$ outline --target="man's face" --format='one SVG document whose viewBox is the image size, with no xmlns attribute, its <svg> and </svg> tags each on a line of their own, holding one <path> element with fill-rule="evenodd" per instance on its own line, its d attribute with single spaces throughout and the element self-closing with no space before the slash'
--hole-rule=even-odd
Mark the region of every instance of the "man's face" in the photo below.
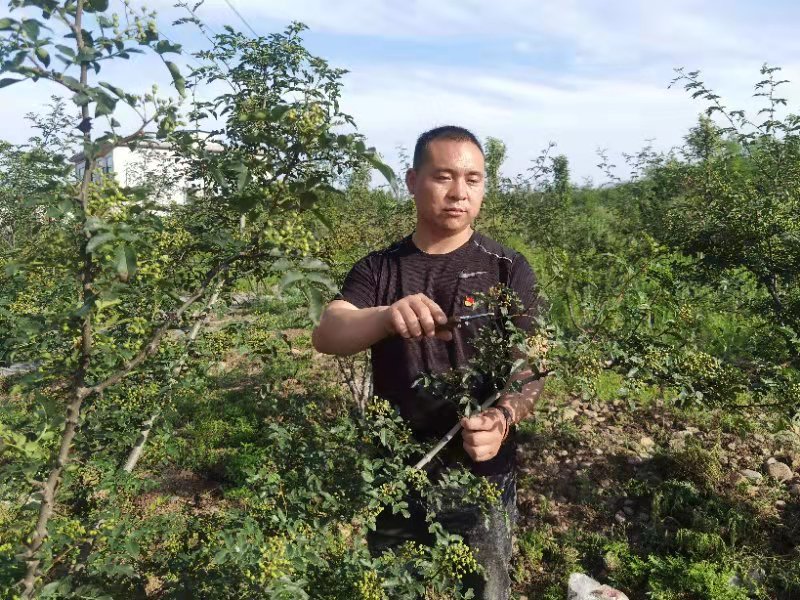
<svg viewBox="0 0 800 600">
<path fill-rule="evenodd" d="M 484 194 L 484 158 L 479 148 L 469 141 L 435 140 L 428 144 L 427 157 L 418 170 L 410 169 L 405 177 L 409 191 L 414 197 L 417 210 L 418 222 L 432 229 L 450 233 L 458 232 L 470 226 L 479 213 Z"/>
</svg>

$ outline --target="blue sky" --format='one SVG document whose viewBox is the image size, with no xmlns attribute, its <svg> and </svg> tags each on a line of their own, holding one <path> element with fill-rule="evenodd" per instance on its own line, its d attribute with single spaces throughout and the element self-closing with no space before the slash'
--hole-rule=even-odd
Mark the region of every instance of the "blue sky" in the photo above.
<svg viewBox="0 0 800 600">
<path fill-rule="evenodd" d="M 480 138 L 499 137 L 508 145 L 507 176 L 523 173 L 535 156 L 551 141 L 570 158 L 574 180 L 603 179 L 596 167 L 598 148 L 607 148 L 612 161 L 623 166 L 622 152 L 636 152 L 650 139 L 658 149 L 678 144 L 703 107 L 680 89 L 667 89 L 675 66 L 702 70 L 707 82 L 722 94 L 730 108 L 758 109 L 751 90 L 763 62 L 783 67 L 783 76 L 793 82 L 785 88 L 790 110 L 796 113 L 800 90 L 800 38 L 795 30 L 800 20 L 800 3 L 787 0 L 674 1 L 510 0 L 491 2 L 472 0 L 231 0 L 250 26 L 262 35 L 283 29 L 293 19 L 310 25 L 304 37 L 312 52 L 347 70 L 342 107 L 354 116 L 361 132 L 397 167 L 397 145 L 412 148 L 418 132 L 438 124 L 455 123 L 471 128 Z M 29 134 L 21 116 L 47 100 L 41 89 L 28 84 L 0 90 L 0 116 L 4 125 L 1 136 L 19 142 Z M 137 60 L 108 76 L 121 78 L 127 85 L 144 89 L 155 79 L 167 90 L 169 79 L 152 60 Z M 180 14 L 168 0 L 146 2 L 163 15 L 163 32 L 194 50 L 203 42 L 191 29 L 168 25 Z M 223 0 L 207 0 L 198 12 L 213 28 L 228 23 L 240 29 L 245 27 Z"/>
</svg>

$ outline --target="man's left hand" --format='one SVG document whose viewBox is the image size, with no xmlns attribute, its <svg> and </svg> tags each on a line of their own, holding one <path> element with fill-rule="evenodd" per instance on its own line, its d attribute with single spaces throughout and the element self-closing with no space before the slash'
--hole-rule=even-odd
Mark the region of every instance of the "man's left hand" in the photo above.
<svg viewBox="0 0 800 600">
<path fill-rule="evenodd" d="M 462 430 L 463 447 L 472 460 L 479 462 L 488 460 L 496 456 L 500 448 L 505 430 L 505 418 L 502 412 L 492 407 L 482 412 L 461 420 Z"/>
</svg>

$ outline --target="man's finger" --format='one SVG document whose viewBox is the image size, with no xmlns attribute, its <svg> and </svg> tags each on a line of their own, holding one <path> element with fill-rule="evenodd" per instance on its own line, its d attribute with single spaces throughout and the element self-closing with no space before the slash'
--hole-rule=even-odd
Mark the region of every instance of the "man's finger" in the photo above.
<svg viewBox="0 0 800 600">
<path fill-rule="evenodd" d="M 392 327 L 396 333 L 402 337 L 407 338 L 411 336 L 406 325 L 405 320 L 400 310 L 399 309 L 392 311 L 391 320 Z"/>
<path fill-rule="evenodd" d="M 499 432 L 493 431 L 464 431 L 462 434 L 463 441 L 469 445 L 475 447 L 496 445 Z"/>
<path fill-rule="evenodd" d="M 439 305 L 434 301 L 425 295 L 421 295 L 421 299 L 428 307 L 433 318 L 437 324 L 442 325 L 446 324 L 448 319 L 446 315 Z"/>
<path fill-rule="evenodd" d="M 435 337 L 444 341 L 452 341 L 453 337 L 453 332 L 449 330 L 441 330 L 436 332 Z"/>
<path fill-rule="evenodd" d="M 495 428 L 502 422 L 498 415 L 494 414 L 497 411 L 485 411 L 483 412 L 468 418 L 463 418 L 461 424 L 464 429 L 468 431 L 489 431 Z"/>
<path fill-rule="evenodd" d="M 425 336 L 432 337 L 435 333 L 435 322 L 428 304 L 421 299 L 425 296 L 412 300 L 410 304 L 416 315 L 418 321 Z"/>
<path fill-rule="evenodd" d="M 416 313 L 409 305 L 400 305 L 398 308 L 402 315 L 410 338 L 420 337 L 422 334 L 422 330 Z"/>
</svg>

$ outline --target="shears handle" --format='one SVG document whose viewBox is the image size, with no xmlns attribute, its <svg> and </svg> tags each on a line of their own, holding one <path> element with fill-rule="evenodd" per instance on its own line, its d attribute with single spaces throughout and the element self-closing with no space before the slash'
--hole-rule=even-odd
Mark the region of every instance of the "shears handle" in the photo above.
<svg viewBox="0 0 800 600">
<path fill-rule="evenodd" d="M 449 330 L 450 332 L 463 322 L 461 317 L 456 316 L 452 316 L 448 318 L 447 323 L 441 324 L 437 323 L 435 327 L 436 332 Z"/>
</svg>

